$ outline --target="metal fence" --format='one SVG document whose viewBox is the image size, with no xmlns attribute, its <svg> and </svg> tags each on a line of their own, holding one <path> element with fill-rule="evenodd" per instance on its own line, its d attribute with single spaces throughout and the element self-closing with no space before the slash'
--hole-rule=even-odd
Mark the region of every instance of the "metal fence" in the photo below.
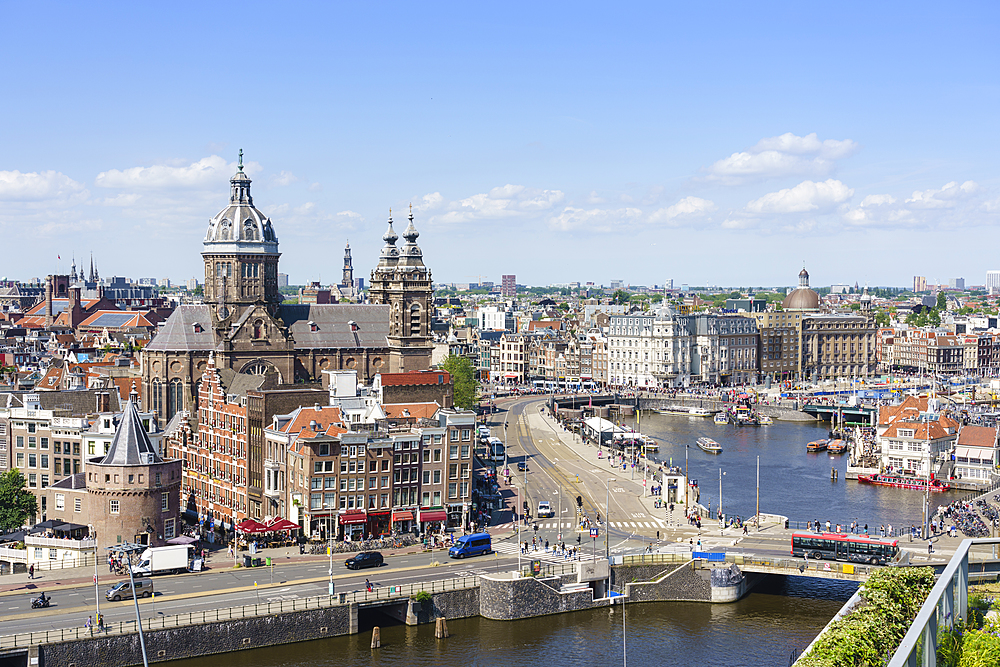
<svg viewBox="0 0 1000 667">
<path fill-rule="evenodd" d="M 433 594 L 475 588 L 481 584 L 478 575 L 397 586 L 381 587 L 377 589 L 311 597 L 200 611 L 142 619 L 143 631 L 148 631 L 301 611 L 334 607 L 352 603 L 361 604 L 395 600 L 404 601 L 423 591 Z M 17 648 L 59 642 L 72 641 L 113 634 L 127 634 L 136 632 L 136 620 L 108 624 L 102 629 L 81 627 L 67 628 L 0 636 L 0 649 Z"/>
<path fill-rule="evenodd" d="M 931 666 L 936 664 L 936 654 L 938 646 L 938 631 L 941 626 L 953 628 L 957 618 L 968 619 L 969 550 L 974 545 L 1000 544 L 1000 539 L 994 538 L 964 539 L 937 581 L 890 661 L 888 667 L 916 667 L 920 665 Z"/>
<path fill-rule="evenodd" d="M 57 570 L 84 567 L 94 568 L 96 557 L 92 554 L 81 554 L 74 558 L 32 560 L 30 564 L 34 565 L 36 571 Z M 3 563 L 4 569 L 10 567 L 12 573 L 14 564 L 24 565 L 26 569 L 29 564 L 26 549 L 16 549 L 0 547 L 0 559 Z"/>
</svg>

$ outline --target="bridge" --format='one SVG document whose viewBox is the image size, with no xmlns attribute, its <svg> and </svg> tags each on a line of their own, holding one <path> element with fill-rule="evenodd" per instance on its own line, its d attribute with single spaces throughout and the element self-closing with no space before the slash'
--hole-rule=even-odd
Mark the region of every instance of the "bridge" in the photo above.
<svg viewBox="0 0 1000 667">
<path fill-rule="evenodd" d="M 871 424 L 872 416 L 876 412 L 876 408 L 861 406 L 833 405 L 815 404 L 806 404 L 800 409 L 804 412 L 819 419 L 832 422 L 837 415 L 845 422 L 850 422 L 866 424 Z"/>
</svg>

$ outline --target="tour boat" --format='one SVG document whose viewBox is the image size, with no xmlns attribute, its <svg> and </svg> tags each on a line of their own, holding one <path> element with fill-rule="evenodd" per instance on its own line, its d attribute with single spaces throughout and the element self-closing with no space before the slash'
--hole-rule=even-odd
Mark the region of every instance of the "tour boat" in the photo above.
<svg viewBox="0 0 1000 667">
<path fill-rule="evenodd" d="M 758 414 L 757 419 L 757 423 L 760 425 L 773 425 L 773 419 L 766 415 Z"/>
<path fill-rule="evenodd" d="M 714 418 L 714 424 L 725 425 L 729 423 L 729 418 L 727 413 L 724 411 L 716 414 Z"/>
<path fill-rule="evenodd" d="M 950 485 L 937 479 L 928 480 L 923 478 L 909 477 L 883 473 L 869 475 L 858 475 L 858 481 L 875 485 L 918 490 L 922 491 L 929 490 L 935 492 L 941 492 L 950 490 Z"/>
<path fill-rule="evenodd" d="M 685 406 L 675 405 L 669 405 L 663 408 L 659 408 L 655 410 L 656 413 L 666 415 L 686 415 L 690 414 L 691 409 Z"/>
<path fill-rule="evenodd" d="M 711 438 L 703 437 L 697 438 L 697 445 L 705 452 L 713 454 L 718 454 L 722 452 L 722 446 Z"/>
<path fill-rule="evenodd" d="M 709 409 L 701 407 L 691 407 L 688 412 L 689 416 L 698 417 L 708 417 L 712 415 L 712 413 Z"/>
<path fill-rule="evenodd" d="M 826 450 L 828 445 L 828 440 L 818 440 L 807 443 L 807 452 L 818 452 Z"/>
<path fill-rule="evenodd" d="M 847 448 L 847 441 L 840 439 L 834 439 L 830 440 L 827 446 L 827 450 L 830 454 L 834 454 L 838 455 L 845 452 Z"/>
</svg>

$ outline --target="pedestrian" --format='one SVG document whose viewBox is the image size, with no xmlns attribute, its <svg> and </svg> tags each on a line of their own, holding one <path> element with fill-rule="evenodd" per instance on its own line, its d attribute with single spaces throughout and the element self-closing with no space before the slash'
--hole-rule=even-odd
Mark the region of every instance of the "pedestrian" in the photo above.
<svg viewBox="0 0 1000 667">
<path fill-rule="evenodd" d="M 865 535 L 868 535 L 869 529 L 868 531 L 868 526 L 867 522 L 864 526 L 864 531 Z"/>
<path fill-rule="evenodd" d="M 549 540 L 545 540 L 545 551 L 548 552 L 549 550 Z"/>
<path fill-rule="evenodd" d="M 85 623 L 85 627 L 90 635 L 94 634 L 93 633 L 93 628 L 92 617 L 90 616 L 89 615 Z"/>
<path fill-rule="evenodd" d="M 35 569 L 33 564 L 31 564 L 28 569 L 29 579 L 33 579 L 34 577 L 34 571 Z"/>
<path fill-rule="evenodd" d="M 369 579 L 366 578 L 366 583 L 365 581 L 366 589 L 369 593 L 370 592 L 374 589 Z"/>
<path fill-rule="evenodd" d="M 747 525 L 745 523 L 743 526 L 743 534 L 745 535 L 749 534 L 748 533 Z"/>
</svg>

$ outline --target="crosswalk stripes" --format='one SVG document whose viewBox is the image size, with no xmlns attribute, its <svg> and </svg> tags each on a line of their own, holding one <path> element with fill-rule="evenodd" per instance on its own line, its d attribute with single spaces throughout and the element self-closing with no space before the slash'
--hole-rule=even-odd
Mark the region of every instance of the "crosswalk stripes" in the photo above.
<svg viewBox="0 0 1000 667">
<path fill-rule="evenodd" d="M 567 559 L 560 555 L 541 550 L 535 551 L 529 549 L 525 557 L 529 559 L 536 559 L 551 563 L 560 563 L 567 562 Z M 516 543 L 508 542 L 493 543 L 493 550 L 504 554 L 516 556 L 519 552 L 519 548 Z"/>
</svg>

